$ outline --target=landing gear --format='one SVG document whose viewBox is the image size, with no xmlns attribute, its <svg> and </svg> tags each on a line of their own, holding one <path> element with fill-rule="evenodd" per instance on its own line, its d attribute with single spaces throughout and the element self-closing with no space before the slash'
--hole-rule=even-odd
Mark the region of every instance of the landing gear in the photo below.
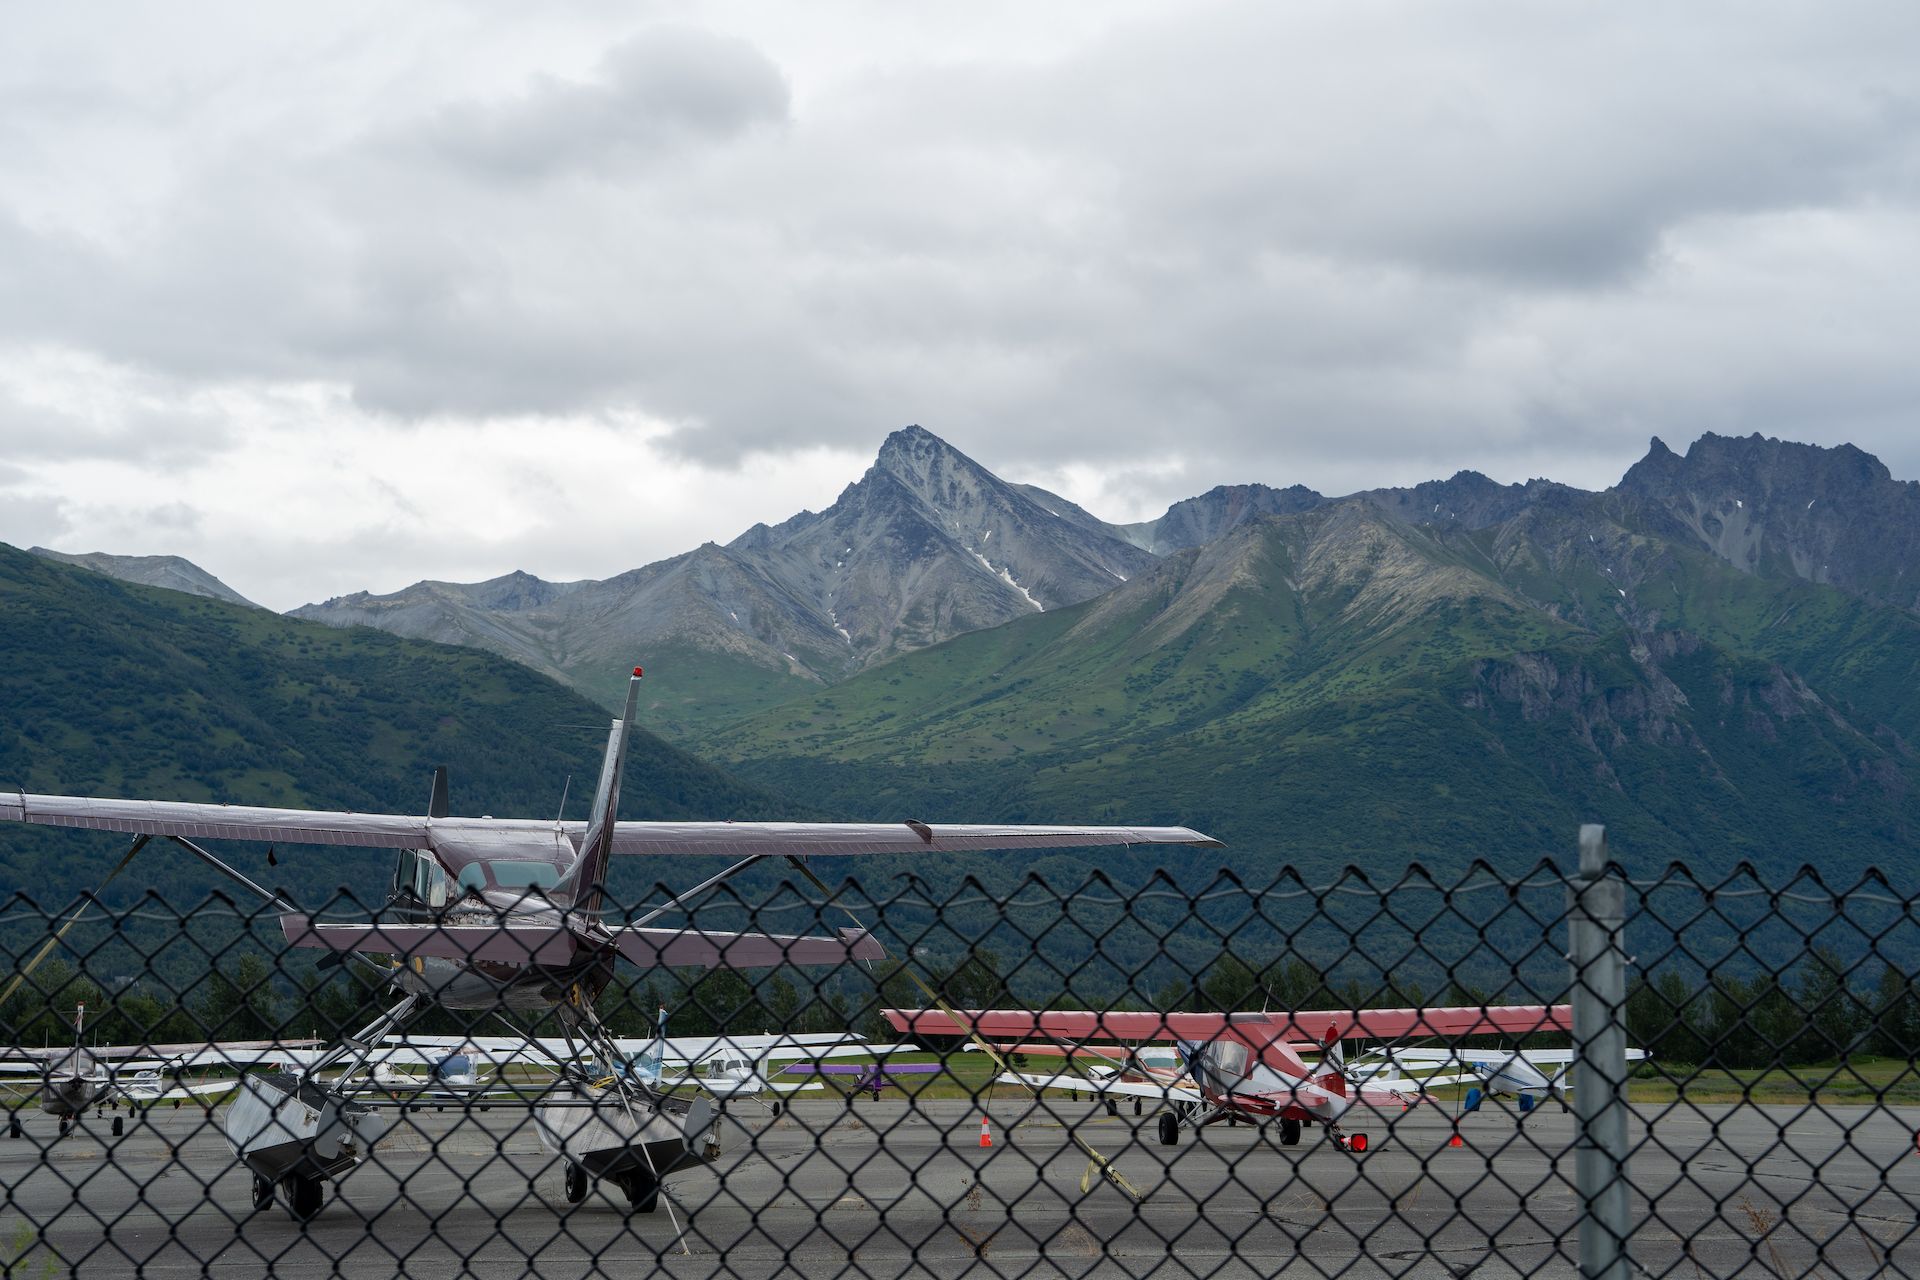
<svg viewBox="0 0 1920 1280">
<path fill-rule="evenodd" d="M 658 1208 L 659 1182 L 648 1173 L 636 1172 L 627 1175 L 621 1183 L 634 1213 L 652 1213 Z"/>
<path fill-rule="evenodd" d="M 782 1101 L 777 1099 L 772 1102 L 770 1107 L 772 1116 L 777 1119 L 781 1116 L 783 1106 Z"/>
<path fill-rule="evenodd" d="M 565 1169 L 565 1181 L 564 1185 L 566 1201 L 570 1204 L 579 1204 L 586 1198 L 589 1188 L 589 1178 L 584 1167 L 576 1163 L 568 1162 Z"/>
<path fill-rule="evenodd" d="M 1157 1136 L 1161 1145 L 1170 1146 L 1177 1146 L 1179 1139 L 1179 1127 L 1178 1120 L 1172 1112 L 1162 1112 L 1158 1119 L 1157 1126 Z"/>
<path fill-rule="evenodd" d="M 58 1131 L 58 1137 L 65 1138 L 70 1134 L 74 1125 L 74 1120 L 69 1117 L 63 1117 L 59 1120 Z"/>
<path fill-rule="evenodd" d="M 281 1184 L 286 1196 L 289 1209 L 296 1220 L 304 1223 L 310 1221 L 318 1215 L 322 1206 L 324 1195 L 323 1179 L 315 1176 L 292 1174 L 283 1179 Z"/>
<path fill-rule="evenodd" d="M 1280 1122 L 1280 1141 L 1283 1146 L 1296 1146 L 1301 1142 L 1302 1126 L 1300 1120 L 1284 1118 Z"/>
<path fill-rule="evenodd" d="M 1106 1111 L 1108 1115 L 1117 1117 L 1119 1113 L 1117 1100 L 1107 1099 L 1105 1103 Z"/>
<path fill-rule="evenodd" d="M 272 1182 L 256 1173 L 252 1178 L 251 1203 L 254 1211 L 261 1211 L 270 1207 L 274 1197 L 274 1186 Z"/>
</svg>

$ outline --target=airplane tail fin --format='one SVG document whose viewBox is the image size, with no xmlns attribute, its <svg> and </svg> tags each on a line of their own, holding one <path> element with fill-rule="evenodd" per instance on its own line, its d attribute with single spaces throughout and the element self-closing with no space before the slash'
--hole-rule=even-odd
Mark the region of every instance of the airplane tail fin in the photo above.
<svg viewBox="0 0 1920 1280">
<path fill-rule="evenodd" d="M 435 768 L 432 777 L 427 817 L 436 819 L 449 817 L 450 812 L 449 776 L 447 767 L 443 765 Z"/>
<path fill-rule="evenodd" d="M 631 675 L 623 715 L 612 722 L 595 798 L 589 816 L 589 825 L 573 864 L 555 887 L 561 893 L 570 893 L 573 906 L 587 913 L 597 913 L 601 907 L 602 891 L 611 852 L 629 732 L 636 713 L 642 669 L 636 666 Z"/>
</svg>

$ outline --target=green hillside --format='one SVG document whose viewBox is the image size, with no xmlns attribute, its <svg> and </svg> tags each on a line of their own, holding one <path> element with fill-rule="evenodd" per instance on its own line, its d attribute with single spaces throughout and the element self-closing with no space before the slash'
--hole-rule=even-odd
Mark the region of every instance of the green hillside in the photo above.
<svg viewBox="0 0 1920 1280">
<path fill-rule="evenodd" d="M 1579 821 L 1607 821 L 1617 850 L 1644 866 L 1679 858 L 1698 868 L 1894 865 L 1920 827 L 1919 776 L 1906 745 L 1920 728 L 1920 620 L 1799 579 L 1762 579 L 1613 521 L 1591 497 L 1478 531 L 1405 525 L 1353 503 L 1267 520 L 1169 560 L 1103 599 L 954 639 L 760 715 L 716 736 L 712 753 L 747 776 L 806 792 L 846 814 L 1192 823 L 1231 843 L 1214 860 L 1181 858 L 1183 879 L 1224 864 L 1253 879 L 1285 864 L 1325 873 L 1351 861 L 1384 872 L 1415 858 L 1456 867 L 1480 856 L 1509 867 L 1567 855 Z M 1143 876 L 1153 857 L 1108 865 Z"/>
<path fill-rule="evenodd" d="M 584 813 L 604 748 L 607 712 L 576 693 L 511 661 L 472 650 L 287 619 L 261 610 L 123 582 L 0 547 L 0 785 L 32 791 L 402 812 L 424 812 L 432 766 L 449 765 L 456 813 L 552 816 L 571 776 L 570 817 Z M 622 812 L 631 817 L 702 818 L 792 816 L 767 796 L 643 732 L 632 741 Z M 126 846 L 122 838 L 9 825 L 0 829 L 0 890 L 21 889 L 52 905 L 97 882 Z M 244 869 L 303 896 L 326 896 L 345 884 L 361 895 L 384 893 L 391 855 L 338 849 L 296 851 L 267 868 L 262 851 L 229 848 Z M 184 852 L 156 844 L 109 896 L 124 899 L 152 886 L 182 904 L 197 901 L 218 882 Z M 660 868 L 619 867 L 637 897 Z"/>
</svg>

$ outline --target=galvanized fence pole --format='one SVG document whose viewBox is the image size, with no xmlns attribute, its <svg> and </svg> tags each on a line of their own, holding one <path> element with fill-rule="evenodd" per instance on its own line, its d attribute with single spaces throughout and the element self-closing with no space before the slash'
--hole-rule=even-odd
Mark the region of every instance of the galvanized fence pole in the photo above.
<svg viewBox="0 0 1920 1280">
<path fill-rule="evenodd" d="M 1579 1230 L 1580 1267 L 1585 1280 L 1625 1280 L 1628 1274 L 1627 1089 L 1625 1006 L 1625 957 L 1622 950 L 1625 901 L 1624 882 L 1607 874 L 1608 858 L 1604 826 L 1589 823 L 1580 829 L 1579 870 L 1569 889 L 1569 923 L 1574 1045 L 1573 1104 L 1577 1119 L 1576 1180 L 1583 1207 Z"/>
</svg>

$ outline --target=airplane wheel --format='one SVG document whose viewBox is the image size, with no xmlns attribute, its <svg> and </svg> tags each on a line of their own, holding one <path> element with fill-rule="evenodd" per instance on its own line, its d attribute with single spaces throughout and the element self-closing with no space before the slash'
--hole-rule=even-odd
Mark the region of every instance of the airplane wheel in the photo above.
<svg viewBox="0 0 1920 1280">
<path fill-rule="evenodd" d="M 627 1176 L 624 1185 L 633 1213 L 654 1213 L 658 1207 L 659 1185 L 649 1174 L 638 1173 Z"/>
<path fill-rule="evenodd" d="M 589 1188 L 589 1178 L 583 1166 L 568 1161 L 565 1171 L 565 1194 L 567 1202 L 571 1204 L 579 1204 L 586 1198 Z"/>
<path fill-rule="evenodd" d="M 1105 1104 L 1108 1115 L 1117 1117 L 1119 1113 L 1118 1104 L 1116 1100 L 1108 1099 Z"/>
<path fill-rule="evenodd" d="M 855 1099 L 855 1095 L 851 1093 L 847 1093 L 845 1100 L 845 1106 L 850 1109 L 854 1106 Z"/>
<path fill-rule="evenodd" d="M 1230 1114 L 1227 1120 L 1229 1127 L 1238 1127 L 1239 1119 L 1237 1115 Z"/>
<path fill-rule="evenodd" d="M 9 1138 L 14 1139 L 24 1138 L 24 1126 L 16 1114 L 9 1117 Z"/>
<path fill-rule="evenodd" d="M 114 1137 L 122 1136 L 124 1132 L 124 1117 L 116 1114 L 113 1118 L 111 1124 L 111 1132 Z"/>
<path fill-rule="evenodd" d="M 251 1202 L 254 1210 L 259 1211 L 269 1208 L 273 1202 L 274 1192 L 273 1182 L 255 1173 L 252 1179 Z"/>
<path fill-rule="evenodd" d="M 68 1136 L 71 1132 L 74 1123 L 71 1118 L 64 1117 L 60 1119 L 58 1129 L 58 1136 L 63 1138 Z"/>
<path fill-rule="evenodd" d="M 1158 1118 L 1158 1139 L 1161 1145 L 1174 1146 L 1178 1144 L 1179 1138 L 1179 1126 L 1177 1118 L 1170 1112 L 1163 1112 Z"/>
<path fill-rule="evenodd" d="M 774 1118 L 779 1118 L 782 1113 L 782 1101 L 776 1100 L 771 1103 L 771 1113 Z"/>
<path fill-rule="evenodd" d="M 318 1215 L 322 1206 L 324 1194 L 322 1178 L 292 1174 L 283 1182 L 287 1195 L 288 1206 L 294 1218 L 302 1222 L 309 1222 Z"/>
<path fill-rule="evenodd" d="M 1133 1099 L 1133 1114 L 1137 1117 L 1142 1114 L 1142 1101 L 1138 1098 Z"/>
<path fill-rule="evenodd" d="M 1301 1139 L 1302 1128 L 1300 1120 L 1283 1118 L 1280 1123 L 1280 1143 L 1285 1146 L 1297 1146 Z"/>
</svg>

